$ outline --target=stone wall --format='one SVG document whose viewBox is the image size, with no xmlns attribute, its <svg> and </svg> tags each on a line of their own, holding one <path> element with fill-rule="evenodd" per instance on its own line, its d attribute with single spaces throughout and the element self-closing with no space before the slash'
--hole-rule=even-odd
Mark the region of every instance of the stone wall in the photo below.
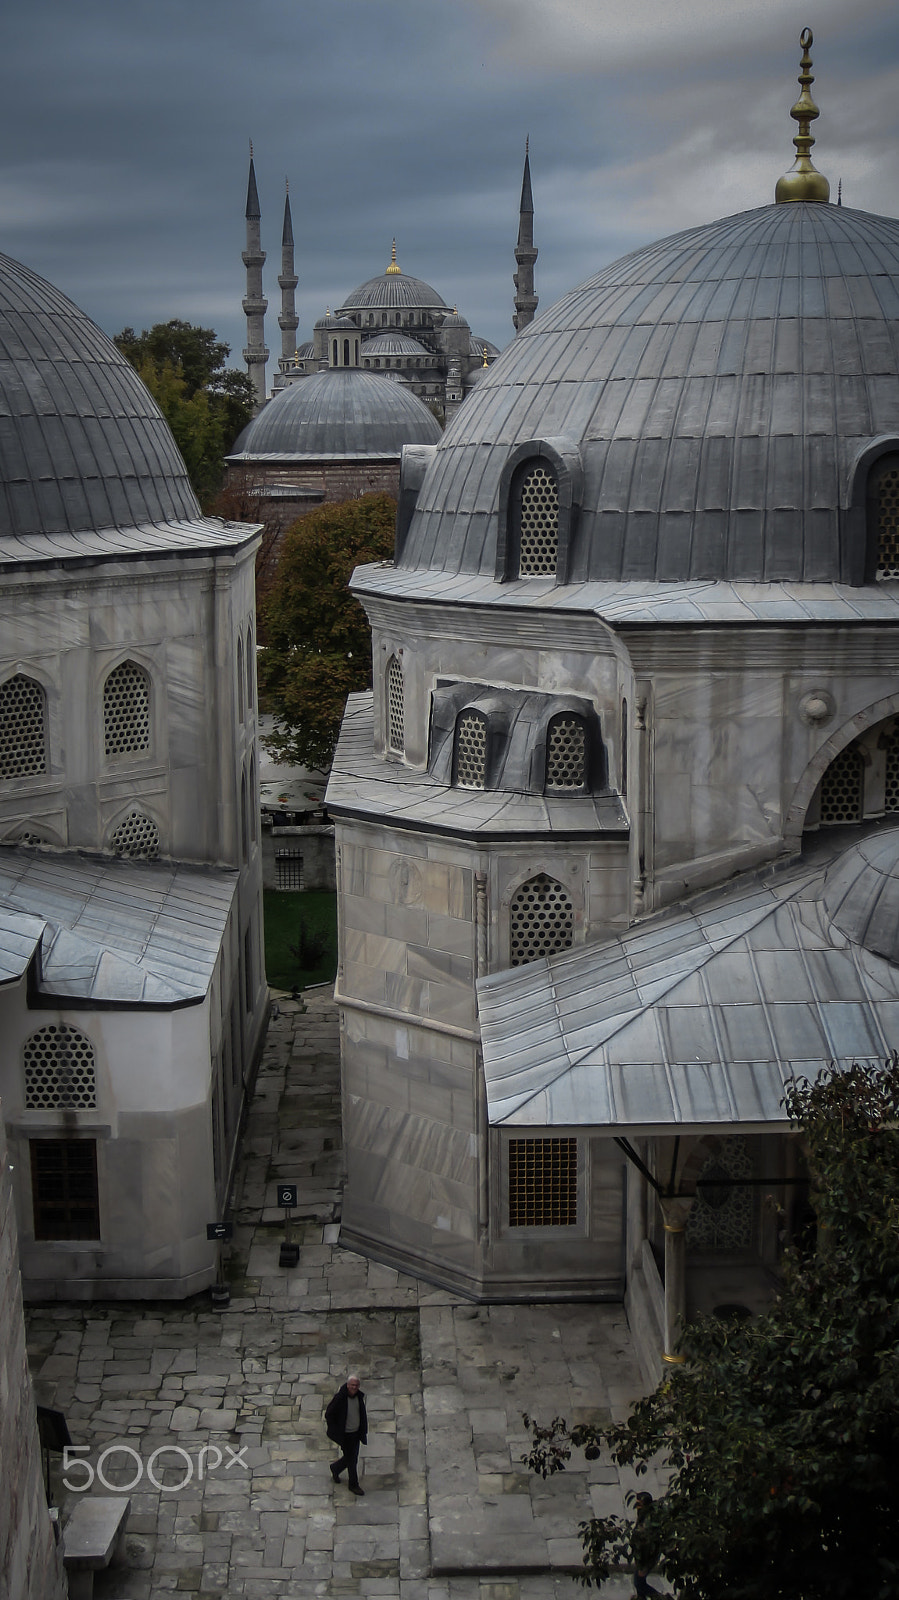
<svg viewBox="0 0 899 1600">
<path fill-rule="evenodd" d="M 0 1499 L 0 1593 L 14 1600 L 65 1600 L 67 1589 L 63 1572 L 60 1547 L 56 1545 L 46 1502 L 33 1394 L 26 1361 L 25 1338 L 16 1228 L 3 1126 L 0 1119 L 0 1447 L 4 1484 Z"/>
</svg>

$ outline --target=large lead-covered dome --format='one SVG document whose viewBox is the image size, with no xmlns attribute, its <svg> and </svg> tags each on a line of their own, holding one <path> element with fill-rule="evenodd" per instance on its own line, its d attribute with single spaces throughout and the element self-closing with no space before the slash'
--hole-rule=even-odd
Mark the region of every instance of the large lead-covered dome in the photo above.
<svg viewBox="0 0 899 1600">
<path fill-rule="evenodd" d="M 331 368 L 299 381 L 280 391 L 257 415 L 240 436 L 229 459 L 233 462 L 257 460 L 273 457 L 348 458 L 379 455 L 399 458 L 405 444 L 433 444 L 442 436 L 438 420 L 408 388 L 385 377 L 355 368 Z"/>
<path fill-rule="evenodd" d="M 16 261 L 0 255 L 0 522 L 3 534 L 23 539 L 34 535 L 76 534 L 173 522 L 195 522 L 201 516 L 184 465 L 165 420 L 133 368 L 94 323 L 57 289 Z"/>
<path fill-rule="evenodd" d="M 400 566 L 510 576 L 499 529 L 509 522 L 510 460 L 526 461 L 529 444 L 566 468 L 560 494 L 573 502 L 565 552 L 566 581 L 631 580 L 864 581 L 864 554 L 850 509 L 864 499 L 864 463 L 892 440 L 899 451 L 899 221 L 827 204 L 802 202 L 762 208 L 681 233 L 624 257 L 559 301 L 514 339 L 455 418 L 426 473 L 399 558 Z"/>
</svg>

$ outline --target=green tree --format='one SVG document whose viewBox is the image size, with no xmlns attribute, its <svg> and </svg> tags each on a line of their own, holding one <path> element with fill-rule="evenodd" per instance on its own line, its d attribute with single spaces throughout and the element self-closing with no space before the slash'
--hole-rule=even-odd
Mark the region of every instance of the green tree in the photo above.
<svg viewBox="0 0 899 1600">
<path fill-rule="evenodd" d="M 175 319 L 137 334 L 130 327 L 115 336 L 115 344 L 136 369 L 165 416 L 187 467 L 189 478 L 205 510 L 223 483 L 224 457 L 255 409 L 253 389 L 248 375 L 224 366 L 231 347 L 216 338 L 214 331 Z"/>
<path fill-rule="evenodd" d="M 277 755 L 289 761 L 326 771 L 332 760 L 347 695 L 371 687 L 371 637 L 365 613 L 347 587 L 354 566 L 393 558 L 396 502 L 387 494 L 369 494 L 354 500 L 320 506 L 286 531 L 272 590 L 261 612 L 261 631 L 266 643 L 259 656 L 259 681 L 280 727 L 268 744 Z"/>
<path fill-rule="evenodd" d="M 618 1426 L 568 1428 L 560 1417 L 544 1428 L 527 1418 L 533 1440 L 528 1463 L 544 1476 L 565 1466 L 574 1445 L 594 1460 L 606 1448 L 614 1462 L 645 1472 L 650 1462 L 671 1469 L 670 1485 L 639 1520 L 613 1517 L 581 1523 L 585 1567 L 582 1581 L 600 1583 L 620 1564 L 658 1559 L 660 1568 L 685 1600 L 892 1600 L 899 1592 L 899 1055 L 881 1066 L 857 1065 L 792 1085 L 784 1101 L 790 1118 L 804 1135 L 819 1235 L 811 1253 L 788 1252 L 779 1300 L 753 1323 L 735 1325 L 708 1318 L 686 1328 L 681 1347 L 687 1359 Z"/>
</svg>

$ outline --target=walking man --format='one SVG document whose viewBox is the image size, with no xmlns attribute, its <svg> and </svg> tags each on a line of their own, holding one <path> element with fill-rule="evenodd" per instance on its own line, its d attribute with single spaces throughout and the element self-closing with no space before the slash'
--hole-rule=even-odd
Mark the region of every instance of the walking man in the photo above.
<svg viewBox="0 0 899 1600">
<path fill-rule="evenodd" d="M 361 1496 L 365 1494 L 358 1481 L 358 1458 L 360 1445 L 367 1442 L 367 1418 L 364 1395 L 357 1375 L 351 1373 L 324 1410 L 327 1435 L 340 1446 L 342 1453 L 340 1458 L 329 1465 L 332 1476 L 336 1483 L 345 1467 L 348 1472 L 348 1487 L 354 1495 Z"/>
</svg>

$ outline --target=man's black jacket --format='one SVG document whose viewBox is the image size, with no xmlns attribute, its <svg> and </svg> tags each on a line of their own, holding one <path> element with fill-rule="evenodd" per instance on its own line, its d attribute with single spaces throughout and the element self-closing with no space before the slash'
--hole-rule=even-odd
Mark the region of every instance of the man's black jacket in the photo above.
<svg viewBox="0 0 899 1600">
<path fill-rule="evenodd" d="M 348 1401 L 349 1397 L 345 1382 L 328 1404 L 325 1411 L 326 1432 L 329 1438 L 342 1445 L 345 1438 Z M 357 1392 L 360 1420 L 359 1437 L 361 1445 L 367 1443 L 367 1416 L 363 1392 L 360 1388 Z"/>
</svg>

